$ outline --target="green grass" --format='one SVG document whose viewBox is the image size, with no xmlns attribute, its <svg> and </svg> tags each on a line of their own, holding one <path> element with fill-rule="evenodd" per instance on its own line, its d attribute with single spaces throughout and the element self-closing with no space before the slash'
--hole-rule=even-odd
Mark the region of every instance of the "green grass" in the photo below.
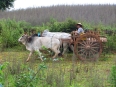
<svg viewBox="0 0 116 87">
<path fill-rule="evenodd" d="M 109 84 L 108 79 L 110 74 L 110 70 L 111 68 L 114 64 L 114 58 L 115 60 L 113 53 L 112 55 L 108 55 L 109 58 L 108 59 L 104 61 L 92 62 L 87 62 L 75 61 L 73 64 L 72 59 L 72 54 L 67 54 L 67 56 L 62 60 L 55 62 L 54 62 L 48 58 L 47 59 L 45 62 L 45 64 L 47 67 L 47 69 L 40 70 L 36 77 L 39 78 L 37 83 L 32 83 L 37 85 L 35 86 L 38 87 L 110 87 L 110 82 Z M 16 79 L 17 74 L 18 76 L 21 75 L 22 71 L 24 73 L 29 73 L 28 68 L 32 69 L 35 72 L 37 72 L 39 65 L 42 64 L 41 60 L 39 59 L 37 54 L 34 54 L 31 58 L 29 62 L 26 62 L 26 58 L 27 58 L 29 53 L 28 51 L 18 52 L 11 52 L 7 50 L 7 52 L 1 52 L 0 55 L 0 59 L 3 61 L 0 63 L 7 62 L 5 61 L 9 62 L 8 68 L 6 69 L 4 75 L 5 73 L 6 78 L 5 79 L 5 87 L 17 87 L 19 86 L 14 86 Z"/>
</svg>

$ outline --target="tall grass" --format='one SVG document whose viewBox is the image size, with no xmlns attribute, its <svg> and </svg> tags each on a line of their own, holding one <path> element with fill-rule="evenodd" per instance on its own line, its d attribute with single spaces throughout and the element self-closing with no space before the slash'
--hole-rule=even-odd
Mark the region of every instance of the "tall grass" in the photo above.
<svg viewBox="0 0 116 87">
<path fill-rule="evenodd" d="M 109 87 L 107 80 L 109 70 L 113 64 L 112 65 L 112 60 L 108 61 L 89 62 L 81 62 L 76 60 L 76 58 L 73 60 L 71 56 L 68 53 L 68 57 L 62 60 L 59 59 L 59 61 L 54 62 L 47 57 L 47 58 L 44 62 L 44 63 L 36 59 L 38 58 L 36 54 L 32 56 L 29 62 L 26 62 L 26 59 L 28 55 L 28 52 L 22 51 L 24 52 L 12 52 L 8 51 L 10 52 L 4 52 L 0 53 L 0 59 L 2 59 L 4 63 L 5 61 L 9 62 L 7 67 L 3 70 L 2 70 L 4 78 L 3 79 L 3 83 L 4 87 L 43 87 Z"/>
<path fill-rule="evenodd" d="M 12 61 L 9 63 L 8 68 L 7 68 L 3 71 L 5 76 L 4 81 L 5 81 L 3 85 L 6 87 L 41 87 L 109 87 L 108 84 L 107 75 L 105 71 L 104 70 L 104 69 L 106 70 L 110 68 L 106 68 L 105 67 L 107 67 L 107 65 L 104 67 L 103 66 L 103 64 L 98 65 L 98 63 L 85 63 L 85 64 L 78 62 L 78 64 L 75 64 L 74 68 L 76 69 L 78 67 L 79 72 L 74 72 L 77 70 L 73 70 L 72 63 L 69 61 L 65 62 L 67 61 L 51 62 L 51 61 L 44 63 L 45 64 L 39 62 L 39 64 L 37 64 L 38 62 L 35 63 L 35 62 L 25 63 L 18 60 L 14 59 L 17 63 L 16 63 Z M 13 73 L 12 74 L 12 70 L 17 71 Z M 108 66 L 108 67 L 109 67 L 112 65 Z"/>
<path fill-rule="evenodd" d="M 19 36 L 20 36 L 23 31 L 24 30 L 20 27 L 19 22 L 17 23 L 16 21 L 12 20 L 2 20 L 0 21 L 1 31 L 1 36 L 0 34 L 1 38 L 1 41 L 3 49 L 4 48 L 16 46 L 18 43 L 17 41 Z"/>
<path fill-rule="evenodd" d="M 110 79 L 111 87 L 116 87 L 116 58 L 115 60 L 115 64 L 112 66 L 110 75 Z"/>
<path fill-rule="evenodd" d="M 27 28 L 28 30 L 29 24 L 23 21 L 19 21 L 17 22 L 16 20 L 12 20 L 8 19 L 7 20 L 5 19 L 1 20 L 0 21 L 0 43 L 2 50 L 5 48 L 11 48 L 15 46 L 19 45 L 18 40 L 18 39 L 24 32 L 24 28 Z"/>
</svg>

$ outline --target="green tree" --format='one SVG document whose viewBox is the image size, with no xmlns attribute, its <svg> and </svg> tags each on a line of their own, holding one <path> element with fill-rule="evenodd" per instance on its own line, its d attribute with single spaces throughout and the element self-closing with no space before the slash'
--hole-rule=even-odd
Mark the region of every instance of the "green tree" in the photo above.
<svg viewBox="0 0 116 87">
<path fill-rule="evenodd" d="M 13 7 L 13 2 L 16 0 L 0 0 L 0 10 L 3 10 L 10 9 L 10 7 Z"/>
</svg>

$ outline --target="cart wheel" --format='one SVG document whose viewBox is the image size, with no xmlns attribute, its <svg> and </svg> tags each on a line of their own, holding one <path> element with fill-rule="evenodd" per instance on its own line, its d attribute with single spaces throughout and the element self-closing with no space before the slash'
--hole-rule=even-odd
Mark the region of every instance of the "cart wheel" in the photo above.
<svg viewBox="0 0 116 87">
<path fill-rule="evenodd" d="M 82 35 L 78 38 L 76 40 L 74 44 L 74 51 L 78 58 L 82 60 L 85 60 L 94 61 L 99 58 L 100 55 L 102 51 L 102 44 L 99 37 L 96 35 L 88 33 L 87 33 L 83 35 Z"/>
</svg>

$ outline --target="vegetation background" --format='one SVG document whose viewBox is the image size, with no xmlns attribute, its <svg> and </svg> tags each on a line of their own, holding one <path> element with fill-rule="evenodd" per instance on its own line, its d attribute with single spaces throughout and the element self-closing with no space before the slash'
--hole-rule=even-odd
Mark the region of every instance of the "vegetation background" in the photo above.
<svg viewBox="0 0 116 87">
<path fill-rule="evenodd" d="M 23 9 L 8 11 L 0 11 L 0 63 L 1 61 L 0 70 L 0 86 L 3 87 L 16 87 L 70 87 L 115 87 L 116 85 L 116 65 L 114 64 L 115 58 L 114 54 L 112 54 L 116 52 L 116 23 L 116 5 L 59 5 L 55 6 L 45 7 L 31 8 Z M 72 54 L 65 54 L 69 56 L 68 57 L 67 59 L 62 59 L 61 57 L 59 62 L 52 62 L 52 61 L 48 59 L 45 61 L 41 63 L 41 62 L 36 61 L 37 57 L 36 53 L 32 56 L 33 58 L 30 63 L 26 63 L 24 58 L 26 58 L 28 54 L 25 50 L 24 46 L 23 46 L 17 41 L 20 36 L 25 32 L 28 32 L 29 35 L 32 30 L 36 30 L 37 33 L 42 31 L 46 29 L 49 29 L 50 31 L 67 32 L 71 33 L 70 32 L 76 29 L 75 23 L 76 24 L 77 23 L 80 22 L 84 25 L 84 29 L 87 30 L 92 29 L 92 30 L 96 29 L 99 30 L 101 35 L 105 35 L 107 37 L 108 41 L 105 45 L 104 44 L 105 48 L 103 51 L 103 55 L 101 55 L 100 61 L 96 63 L 89 63 L 87 62 L 83 63 L 79 62 L 75 64 L 71 59 L 72 59 Z M 10 62 L 8 63 L 3 63 L 5 62 Z"/>
<path fill-rule="evenodd" d="M 1 33 L 0 42 L 3 43 L 2 46 L 3 48 L 6 47 L 10 46 L 8 47 L 17 46 L 18 44 L 17 39 L 22 33 L 23 32 L 28 31 L 29 34 L 32 30 L 36 30 L 37 34 L 39 32 L 41 32 L 46 29 L 48 29 L 51 31 L 70 32 L 76 29 L 75 23 L 81 22 L 84 26 L 85 31 L 86 30 L 91 29 L 96 29 L 100 31 L 102 35 L 104 35 L 106 34 L 113 37 L 108 37 L 107 49 L 108 47 L 110 51 L 111 50 L 115 50 L 116 49 L 115 44 L 115 40 L 114 40 L 116 32 L 116 23 L 115 25 L 116 19 L 116 5 L 58 5 L 56 6 L 45 7 L 31 8 L 23 9 L 8 11 L 0 11 L 0 27 Z M 5 37 L 9 37 L 10 38 L 5 38 Z M 15 37 L 17 34 L 17 38 Z M 113 44 L 112 42 L 113 39 Z M 3 45 L 4 43 L 4 47 Z"/>
<path fill-rule="evenodd" d="M 57 21 L 62 22 L 66 20 L 68 18 L 72 18 L 70 19 L 77 20 L 79 22 L 85 22 L 95 24 L 95 25 L 101 23 L 104 25 L 116 26 L 115 24 L 116 22 L 116 5 L 59 5 L 55 6 L 45 7 L 32 8 L 22 9 L 11 11 L 0 12 L 0 19 L 6 18 L 5 19 L 9 18 L 12 19 L 17 19 L 15 20 L 20 21 L 25 20 L 25 21 L 37 26 L 38 25 L 49 22 L 51 18 L 55 18 Z"/>
</svg>

